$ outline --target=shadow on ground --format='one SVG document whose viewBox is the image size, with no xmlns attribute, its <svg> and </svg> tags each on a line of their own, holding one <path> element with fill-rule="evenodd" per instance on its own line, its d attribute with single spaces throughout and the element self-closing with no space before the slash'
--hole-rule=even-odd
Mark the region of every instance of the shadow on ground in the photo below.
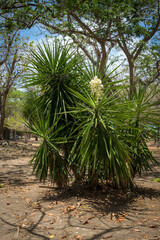
<svg viewBox="0 0 160 240">
<path fill-rule="evenodd" d="M 3 230 L 1 236 L 3 240 L 23 239 L 28 240 L 48 239 L 61 240 L 59 239 L 74 240 L 100 240 L 105 239 L 120 240 L 124 240 L 129 238 L 134 240 L 145 239 L 150 239 L 159 240 L 158 236 L 160 219 L 159 215 L 160 183 L 154 183 L 152 179 L 159 177 L 160 172 L 159 165 L 154 168 L 154 172 L 144 173 L 141 178 L 137 176 L 134 192 L 118 189 L 114 189 L 104 186 L 95 191 L 91 191 L 85 183 L 74 182 L 67 187 L 60 189 L 49 184 L 39 184 L 39 182 L 32 173 L 32 166 L 27 165 L 35 153 L 33 147 L 28 151 L 29 146 L 25 149 L 23 145 L 16 148 L 5 149 L 0 157 L 1 168 L 0 169 L 0 184 L 3 184 L 7 187 L 1 190 L 5 192 L 1 196 L 1 207 L 2 213 L 0 217 L 1 226 Z M 16 216 L 22 212 L 22 217 Z M 7 198 L 9 194 L 12 198 Z"/>
</svg>

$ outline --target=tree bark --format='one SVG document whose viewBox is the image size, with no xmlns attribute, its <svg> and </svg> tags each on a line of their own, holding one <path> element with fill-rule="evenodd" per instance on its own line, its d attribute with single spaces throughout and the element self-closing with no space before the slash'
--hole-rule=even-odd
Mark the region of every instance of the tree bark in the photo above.
<svg viewBox="0 0 160 240">
<path fill-rule="evenodd" d="M 130 78 L 130 95 L 132 98 L 134 87 L 134 78 L 135 68 L 134 64 L 132 60 L 128 60 L 129 64 L 129 68 Z"/>
<path fill-rule="evenodd" d="M 2 95 L 0 91 L 0 141 L 3 137 L 3 129 L 1 121 L 2 119 Z"/>
<path fill-rule="evenodd" d="M 101 45 L 102 52 L 102 56 L 100 66 L 100 70 L 102 71 L 105 65 L 107 60 L 107 56 L 106 51 L 105 42 L 102 42 Z"/>
<path fill-rule="evenodd" d="M 3 139 L 4 135 L 3 137 L 4 128 L 5 116 L 5 109 L 7 97 L 8 91 L 5 91 L 3 94 L 3 98 L 1 98 L 0 114 L 1 115 L 0 122 L 0 139 Z"/>
</svg>

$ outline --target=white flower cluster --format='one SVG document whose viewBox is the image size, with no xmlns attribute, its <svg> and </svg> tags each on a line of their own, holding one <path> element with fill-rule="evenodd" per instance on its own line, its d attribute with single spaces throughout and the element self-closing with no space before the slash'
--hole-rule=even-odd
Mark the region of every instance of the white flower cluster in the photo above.
<svg viewBox="0 0 160 240">
<path fill-rule="evenodd" d="M 92 92 L 95 96 L 96 100 L 100 99 L 101 95 L 102 97 L 103 90 L 102 92 L 103 87 L 102 82 L 101 80 L 96 77 L 98 76 L 95 76 L 94 79 L 91 80 L 90 83 L 91 90 Z"/>
</svg>

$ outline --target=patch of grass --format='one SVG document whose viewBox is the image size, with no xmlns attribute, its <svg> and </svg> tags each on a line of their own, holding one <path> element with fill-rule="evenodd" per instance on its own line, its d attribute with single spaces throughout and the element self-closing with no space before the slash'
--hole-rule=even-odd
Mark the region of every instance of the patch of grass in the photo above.
<svg viewBox="0 0 160 240">
<path fill-rule="evenodd" d="M 5 186 L 0 184 L 0 188 L 4 188 Z"/>
<path fill-rule="evenodd" d="M 156 179 L 151 180 L 154 182 L 160 182 L 160 178 L 156 178 Z"/>
</svg>

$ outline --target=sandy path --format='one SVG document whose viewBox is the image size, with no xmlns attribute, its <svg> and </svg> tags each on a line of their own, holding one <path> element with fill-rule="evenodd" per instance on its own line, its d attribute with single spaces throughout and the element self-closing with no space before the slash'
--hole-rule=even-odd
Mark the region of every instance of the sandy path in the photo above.
<svg viewBox="0 0 160 240">
<path fill-rule="evenodd" d="M 134 193 L 130 193 L 105 189 L 103 191 L 91 192 L 87 189 L 79 185 L 75 185 L 61 190 L 51 186 L 50 183 L 43 184 L 36 180 L 32 172 L 32 167 L 28 165 L 29 160 L 31 159 L 36 149 L 34 141 L 31 141 L 26 145 L 21 142 L 5 148 L 0 147 L 0 184 L 5 186 L 0 189 L 0 240 L 12 240 L 16 239 L 35 240 L 42 239 L 91 240 L 97 239 L 128 240 L 137 240 L 141 239 L 160 240 L 160 183 L 151 181 L 154 179 L 160 177 L 160 165 L 155 167 L 153 172 L 146 173 L 140 178 L 136 177 L 136 183 L 138 187 Z M 155 153 L 156 158 L 160 163 L 160 150 L 153 145 L 149 145 Z"/>
</svg>

